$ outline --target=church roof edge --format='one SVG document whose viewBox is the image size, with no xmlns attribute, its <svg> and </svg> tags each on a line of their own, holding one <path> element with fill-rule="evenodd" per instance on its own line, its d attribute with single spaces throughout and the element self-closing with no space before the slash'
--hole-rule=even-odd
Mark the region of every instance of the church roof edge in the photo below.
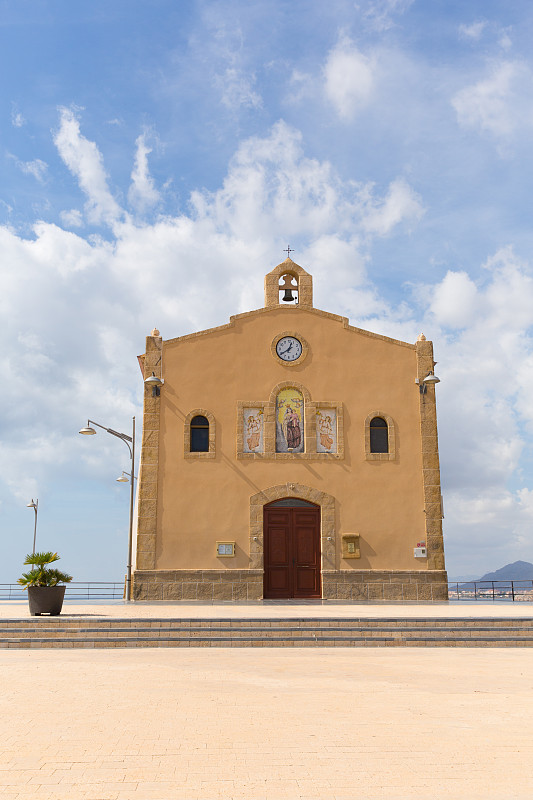
<svg viewBox="0 0 533 800">
<path fill-rule="evenodd" d="M 307 305 L 305 306 L 292 306 L 290 311 L 296 311 L 300 313 L 306 312 L 341 323 L 345 329 L 371 338 L 380 340 L 410 349 L 417 349 L 415 344 L 396 339 L 351 325 L 348 318 L 334 313 L 325 311 Z M 225 330 L 234 327 L 236 321 L 246 319 L 258 315 L 272 312 L 280 309 L 280 305 L 271 307 L 266 307 L 236 314 L 231 316 L 229 322 L 227 323 L 169 339 L 163 340 L 163 344 L 167 345 L 193 339 L 201 336 L 224 331 Z"/>
</svg>

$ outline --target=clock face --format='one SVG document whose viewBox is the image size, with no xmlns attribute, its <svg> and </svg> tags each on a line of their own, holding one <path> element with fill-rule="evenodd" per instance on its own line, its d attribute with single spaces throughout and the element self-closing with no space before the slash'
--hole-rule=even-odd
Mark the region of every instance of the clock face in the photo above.
<svg viewBox="0 0 533 800">
<path fill-rule="evenodd" d="M 276 345 L 276 352 L 279 358 L 287 362 L 292 362 L 297 360 L 302 354 L 302 344 L 295 336 L 285 336 L 279 340 Z"/>
</svg>

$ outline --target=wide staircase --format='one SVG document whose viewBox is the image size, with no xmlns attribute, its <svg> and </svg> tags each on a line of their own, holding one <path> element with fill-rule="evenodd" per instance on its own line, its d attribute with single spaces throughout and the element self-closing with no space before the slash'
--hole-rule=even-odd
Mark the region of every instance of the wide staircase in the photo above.
<svg viewBox="0 0 533 800">
<path fill-rule="evenodd" d="M 380 618 L 325 618 L 309 617 L 287 618 L 173 618 L 158 619 L 148 618 L 124 619 L 96 617 L 89 620 L 83 616 L 64 616 L 0 620 L 0 649 L 47 648 L 229 647 L 490 647 L 533 647 L 533 618 L 412 618 L 408 617 Z"/>
</svg>

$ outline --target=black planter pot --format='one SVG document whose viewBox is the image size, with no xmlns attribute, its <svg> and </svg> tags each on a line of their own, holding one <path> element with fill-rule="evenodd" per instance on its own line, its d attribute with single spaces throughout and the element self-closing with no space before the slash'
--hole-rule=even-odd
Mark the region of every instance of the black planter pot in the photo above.
<svg viewBox="0 0 533 800">
<path fill-rule="evenodd" d="M 61 613 L 66 587 L 66 586 L 43 587 L 28 587 L 28 595 L 30 615 L 37 616 L 44 614 L 57 615 Z"/>
</svg>

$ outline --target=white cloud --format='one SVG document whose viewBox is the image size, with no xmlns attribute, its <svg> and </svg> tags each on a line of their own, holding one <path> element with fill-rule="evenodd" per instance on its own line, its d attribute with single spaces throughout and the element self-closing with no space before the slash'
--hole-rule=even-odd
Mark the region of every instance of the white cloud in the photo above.
<svg viewBox="0 0 533 800">
<path fill-rule="evenodd" d="M 531 491 L 524 489 L 513 492 L 507 489 L 493 489 L 481 490 L 473 497 L 467 493 L 459 494 L 450 491 L 447 499 L 446 508 L 445 528 L 449 533 L 445 540 L 449 559 L 462 566 L 464 570 L 479 577 L 489 571 L 493 571 L 495 565 L 504 565 L 520 559 L 529 561 L 528 554 L 531 550 L 531 530 L 533 526 L 533 515 Z"/>
<path fill-rule="evenodd" d="M 131 174 L 132 184 L 128 192 L 128 199 L 131 205 L 137 209 L 141 213 L 157 204 L 160 200 L 160 195 L 155 186 L 153 179 L 150 174 L 148 163 L 148 155 L 152 152 L 152 148 L 147 145 L 147 139 L 149 133 L 145 132 L 136 139 L 136 150 L 134 167 Z"/>
<path fill-rule="evenodd" d="M 236 113 L 243 109 L 262 109 L 263 101 L 261 95 L 255 90 L 256 78 L 255 73 L 249 66 L 251 55 L 246 46 L 245 36 L 242 28 L 238 22 L 239 14 L 230 12 L 223 4 L 208 4 L 203 9 L 202 16 L 205 28 L 200 39 L 195 38 L 189 43 L 193 45 L 194 57 L 198 58 L 198 64 L 204 65 L 208 60 L 211 65 L 212 82 L 219 94 L 220 102 L 229 110 Z"/>
<path fill-rule="evenodd" d="M 399 178 L 390 184 L 385 197 L 378 197 L 372 184 L 344 184 L 327 161 L 320 162 L 304 156 L 301 133 L 281 121 L 274 125 L 269 136 L 251 138 L 242 143 L 230 164 L 230 169 L 221 189 L 215 193 L 193 192 L 191 198 L 198 220 L 216 220 L 218 225 L 240 239 L 270 241 L 274 230 L 283 241 L 303 236 L 313 240 L 321 236 L 334 233 L 342 238 L 358 229 L 379 236 L 387 235 L 395 225 L 418 218 L 422 210 L 417 197 L 405 181 Z"/>
<path fill-rule="evenodd" d="M 457 114 L 459 124 L 464 127 L 476 129 L 500 139 L 508 139 L 518 127 L 524 126 L 531 127 L 533 120 L 531 109 L 533 98 L 533 77 L 527 65 L 516 61 L 498 61 L 491 65 L 488 76 L 456 93 L 452 100 L 452 104 Z"/>
<path fill-rule="evenodd" d="M 60 125 L 54 136 L 54 142 L 62 159 L 73 175 L 77 178 L 80 188 L 87 196 L 86 211 L 89 221 L 93 223 L 111 226 L 124 214 L 109 190 L 102 156 L 95 143 L 88 140 L 81 134 L 79 121 L 74 110 L 62 107 L 60 111 Z"/>
<path fill-rule="evenodd" d="M 326 97 L 333 106 L 340 119 L 347 121 L 353 119 L 358 112 L 367 105 L 371 97 L 375 85 L 374 67 L 370 59 L 360 52 L 351 40 L 343 36 L 328 55 L 324 69 L 324 89 Z"/>
<path fill-rule="evenodd" d="M 370 0 L 363 12 L 363 16 L 369 26 L 374 30 L 379 32 L 383 32 L 394 26 L 394 16 L 402 14 L 406 12 L 415 0 Z"/>
<path fill-rule="evenodd" d="M 34 160 L 26 162 L 17 161 L 17 165 L 23 173 L 32 176 L 41 183 L 43 184 L 48 170 L 48 164 L 40 159 L 34 159 Z"/>
<path fill-rule="evenodd" d="M 463 38 L 469 39 L 474 41 L 478 41 L 481 37 L 487 25 L 487 20 L 481 20 L 472 23 L 468 25 L 466 24 L 461 24 L 459 27 L 459 35 Z"/>
<path fill-rule="evenodd" d="M 430 308 L 438 324 L 452 329 L 467 327 L 474 318 L 477 308 L 477 288 L 466 272 L 453 272 L 449 271 L 441 283 L 434 287 L 433 297 Z"/>
<path fill-rule="evenodd" d="M 498 42 L 499 46 L 504 50 L 509 50 L 512 45 L 512 39 L 507 31 L 503 30 L 500 34 Z"/>
<path fill-rule="evenodd" d="M 245 107 L 257 109 L 262 107 L 262 98 L 253 88 L 255 81 L 255 75 L 245 72 L 241 69 L 233 66 L 225 69 L 223 73 L 215 76 L 215 85 L 220 91 L 222 104 L 229 109 L 237 109 Z"/>
<path fill-rule="evenodd" d="M 420 198 L 403 178 L 398 178 L 391 183 L 386 196 L 378 201 L 371 197 L 368 202 L 366 215 L 363 224 L 364 229 L 368 232 L 384 236 L 389 234 L 400 222 L 407 221 L 416 222 L 422 217 L 424 210 Z"/>
<path fill-rule="evenodd" d="M 60 218 L 63 224 L 64 225 L 69 228 L 76 227 L 83 227 L 83 220 L 81 212 L 77 209 L 70 209 L 72 210 L 64 211 L 60 212 Z"/>
<path fill-rule="evenodd" d="M 286 103 L 291 104 L 299 103 L 309 98 L 312 98 L 315 93 L 315 81 L 312 75 L 301 71 L 297 69 L 293 69 L 289 80 Z"/>
<path fill-rule="evenodd" d="M 524 557 L 524 548 L 533 546 L 531 507 L 529 489 L 510 489 L 509 485 L 519 480 L 521 459 L 533 431 L 533 411 L 529 399 L 533 390 L 533 279 L 530 266 L 516 257 L 511 248 L 504 248 L 486 261 L 483 280 L 474 283 L 464 271 L 448 272 L 441 282 L 431 288 L 424 328 L 435 341 L 436 372 L 441 379 L 438 390 L 440 449 L 446 504 L 445 528 L 449 555 L 457 563 L 469 564 L 468 569 L 486 571 L 501 560 L 501 564 Z M 482 560 L 485 550 L 489 553 L 490 562 Z"/>
<path fill-rule="evenodd" d="M 26 121 L 23 115 L 14 107 L 11 114 L 11 122 L 14 127 L 19 128 L 26 124 Z"/>
</svg>

